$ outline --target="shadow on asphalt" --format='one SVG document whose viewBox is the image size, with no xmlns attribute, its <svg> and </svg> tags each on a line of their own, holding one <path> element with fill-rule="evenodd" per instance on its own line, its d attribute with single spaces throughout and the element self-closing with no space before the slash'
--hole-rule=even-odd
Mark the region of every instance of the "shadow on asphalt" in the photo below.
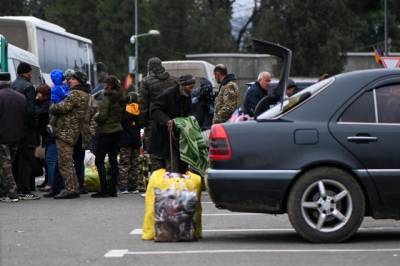
<svg viewBox="0 0 400 266">
<path fill-rule="evenodd" d="M 212 235 L 208 234 L 204 235 L 204 237 L 200 242 L 221 243 L 250 243 L 269 243 L 292 244 L 311 244 L 307 241 L 294 232 L 289 232 L 287 233 L 250 233 L 219 234 Z M 396 242 L 400 241 L 400 231 L 387 231 L 383 232 L 358 232 L 352 237 L 343 243 L 350 243 L 354 244 L 367 243 L 380 242 L 378 243 L 387 242 Z"/>
<path fill-rule="evenodd" d="M 243 243 L 278 243 L 276 242 L 283 243 L 300 243 L 304 242 L 301 237 L 294 232 L 287 233 L 247 233 L 217 234 L 213 235 L 207 234 L 203 236 L 202 242 L 223 243 L 230 243 L 234 242 Z"/>
<path fill-rule="evenodd" d="M 382 232 L 359 232 L 354 235 L 349 241 L 353 243 L 358 243 L 369 242 L 367 243 L 376 242 L 385 242 L 400 241 L 400 231 L 386 231 Z"/>
</svg>

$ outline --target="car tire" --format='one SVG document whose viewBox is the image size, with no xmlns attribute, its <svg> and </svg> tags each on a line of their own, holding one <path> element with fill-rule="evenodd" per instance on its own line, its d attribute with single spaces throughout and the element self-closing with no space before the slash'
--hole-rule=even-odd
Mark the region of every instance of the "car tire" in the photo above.
<svg viewBox="0 0 400 266">
<path fill-rule="evenodd" d="M 333 243 L 342 242 L 350 237 L 357 231 L 363 220 L 365 212 L 365 200 L 363 192 L 360 186 L 353 176 L 343 170 L 332 167 L 321 167 L 309 171 L 300 176 L 292 188 L 289 195 L 287 209 L 289 219 L 296 232 L 309 241 L 317 243 Z"/>
</svg>

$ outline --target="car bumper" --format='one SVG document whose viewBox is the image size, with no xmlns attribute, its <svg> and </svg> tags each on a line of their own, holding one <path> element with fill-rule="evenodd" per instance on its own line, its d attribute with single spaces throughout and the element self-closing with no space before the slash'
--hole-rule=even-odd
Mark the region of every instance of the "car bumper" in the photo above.
<svg viewBox="0 0 400 266">
<path fill-rule="evenodd" d="M 286 196 L 292 182 L 301 170 L 227 170 L 207 169 L 206 182 L 208 191 L 212 199 L 217 207 L 235 211 L 271 213 L 285 213 L 285 208 Z"/>
</svg>

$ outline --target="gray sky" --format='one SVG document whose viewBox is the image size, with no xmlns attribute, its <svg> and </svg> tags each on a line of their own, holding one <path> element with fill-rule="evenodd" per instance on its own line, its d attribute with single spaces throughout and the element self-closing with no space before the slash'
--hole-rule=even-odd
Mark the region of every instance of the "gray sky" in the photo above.
<svg viewBox="0 0 400 266">
<path fill-rule="evenodd" d="M 236 36 L 241 26 L 245 23 L 247 19 L 251 14 L 254 4 L 254 0 L 236 0 L 233 6 L 233 15 L 231 23 L 232 23 L 232 33 L 235 37 Z"/>
</svg>

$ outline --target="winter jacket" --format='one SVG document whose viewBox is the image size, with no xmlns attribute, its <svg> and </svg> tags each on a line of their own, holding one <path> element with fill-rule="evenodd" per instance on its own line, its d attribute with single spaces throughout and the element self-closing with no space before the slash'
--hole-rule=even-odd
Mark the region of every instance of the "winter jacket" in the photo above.
<svg viewBox="0 0 400 266">
<path fill-rule="evenodd" d="M 179 117 L 186 117 L 190 115 L 191 105 L 191 98 L 181 95 L 179 85 L 174 87 L 167 90 L 162 94 L 152 103 L 151 110 L 151 115 L 153 119 L 152 124 L 150 144 L 149 152 L 155 154 L 164 158 L 165 159 L 169 158 L 169 135 L 167 127 L 167 122 L 172 119 Z"/>
<path fill-rule="evenodd" d="M 67 85 L 63 84 L 64 75 L 62 71 L 58 69 L 55 69 L 50 73 L 51 79 L 54 85 L 51 90 L 51 102 L 54 103 L 58 103 L 62 101 L 68 94 L 69 92 L 69 88 Z"/>
<path fill-rule="evenodd" d="M 254 116 L 254 112 L 257 105 L 260 100 L 264 97 L 268 95 L 268 90 L 262 88 L 257 80 L 247 91 L 244 103 L 244 113 L 252 117 Z"/>
<path fill-rule="evenodd" d="M 155 100 L 157 96 L 161 95 L 162 92 L 167 89 L 173 87 L 177 85 L 177 81 L 173 78 L 167 73 L 163 67 L 162 69 L 157 71 L 149 70 L 149 73 L 144 79 L 139 90 L 139 102 L 141 113 L 140 119 L 140 123 L 145 126 L 150 125 L 152 118 L 150 114 L 151 103 Z"/>
<path fill-rule="evenodd" d="M 24 131 L 24 127 L 26 111 L 26 100 L 24 96 L 8 87 L 0 86 L 0 144 L 15 144 L 19 143 L 23 135 Z"/>
<path fill-rule="evenodd" d="M 139 149 L 141 145 L 140 132 L 139 119 L 140 111 L 138 103 L 130 103 L 132 104 L 127 104 L 122 118 L 122 125 L 123 129 L 120 142 L 120 147 L 126 147 L 134 149 Z"/>
<path fill-rule="evenodd" d="M 221 83 L 220 87 L 219 92 L 215 99 L 215 109 L 214 114 L 213 123 L 221 123 L 225 122 L 230 118 L 232 114 L 240 105 L 240 92 L 238 86 L 235 81 L 236 79 L 233 74 L 228 74 L 225 78 Z"/>
<path fill-rule="evenodd" d="M 113 91 L 109 93 L 104 93 L 104 97 L 99 106 L 99 110 L 98 114 L 95 119 L 98 124 L 98 130 L 99 134 L 106 134 L 118 132 L 122 131 L 122 127 L 121 122 L 125 107 L 125 100 L 123 96 L 118 99 L 117 92 Z"/>
<path fill-rule="evenodd" d="M 87 91 L 87 87 L 82 85 L 78 85 L 72 88 L 68 96 L 62 101 L 60 103 L 54 104 L 50 107 L 50 113 L 57 116 L 57 124 L 54 130 L 55 138 L 63 141 L 70 145 L 75 145 L 81 133 L 81 132 L 85 118 L 85 114 L 88 110 L 89 95 Z"/>
<path fill-rule="evenodd" d="M 35 112 L 35 101 L 36 93 L 35 89 L 33 85 L 29 80 L 22 76 L 18 76 L 16 80 L 11 84 L 11 88 L 24 95 L 26 100 L 26 113 L 24 127 L 24 133 L 21 142 L 22 145 L 28 147 L 34 147 L 38 146 L 40 142 L 38 128 L 38 118 Z"/>
<path fill-rule="evenodd" d="M 36 101 L 35 106 L 35 111 L 38 117 L 38 127 L 39 133 L 42 138 L 42 145 L 44 146 L 47 144 L 53 143 L 53 140 L 47 131 L 46 128 L 49 122 L 49 117 L 50 99 L 48 100 L 40 101 Z"/>
</svg>

